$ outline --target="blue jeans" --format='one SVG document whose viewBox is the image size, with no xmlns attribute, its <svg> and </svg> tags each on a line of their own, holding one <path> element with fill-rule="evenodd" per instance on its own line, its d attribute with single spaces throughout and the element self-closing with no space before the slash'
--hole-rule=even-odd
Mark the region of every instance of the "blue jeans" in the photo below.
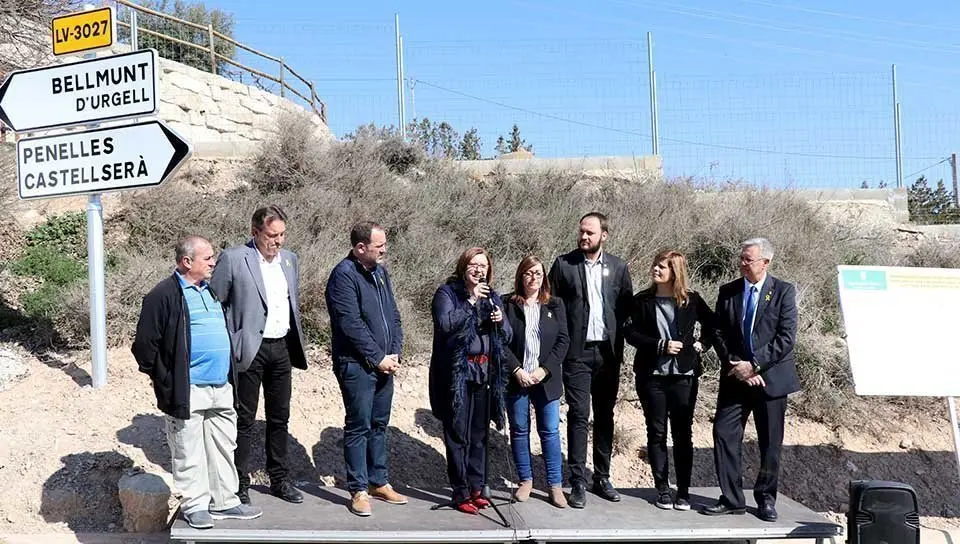
<svg viewBox="0 0 960 544">
<path fill-rule="evenodd" d="M 382 374 L 355 362 L 335 363 L 334 370 L 340 386 L 346 413 L 343 443 L 346 466 L 347 488 L 351 493 L 367 490 L 368 485 L 381 486 L 388 483 L 387 460 L 387 428 L 390 419 L 393 390 L 393 375 Z"/>
<path fill-rule="evenodd" d="M 547 401 L 542 387 L 535 386 L 516 393 L 512 393 L 507 396 L 507 413 L 509 418 L 512 452 L 520 481 L 532 480 L 533 476 L 532 472 L 529 433 L 530 433 L 530 407 L 531 401 L 535 409 L 538 432 L 545 462 L 548 485 L 559 486 L 562 482 L 562 463 L 561 442 L 559 434 L 559 399 Z"/>
</svg>

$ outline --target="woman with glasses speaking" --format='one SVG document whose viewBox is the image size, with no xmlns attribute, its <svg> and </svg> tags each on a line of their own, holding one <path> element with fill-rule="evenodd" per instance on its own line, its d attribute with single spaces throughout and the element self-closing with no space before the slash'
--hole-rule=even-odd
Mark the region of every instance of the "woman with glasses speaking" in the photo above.
<svg viewBox="0 0 960 544">
<path fill-rule="evenodd" d="M 504 346 L 512 337 L 510 324 L 504 320 L 502 299 L 488 286 L 493 279 L 493 263 L 486 249 L 475 247 L 467 250 L 459 257 L 454 273 L 436 291 L 432 304 L 434 331 L 429 383 L 431 408 L 434 415 L 442 422 L 449 482 L 452 488 L 452 504 L 463 513 L 476 514 L 491 503 L 481 492 L 485 482 L 487 429 L 491 420 L 502 429 L 504 405 L 503 396 L 505 389 Z"/>
<path fill-rule="evenodd" d="M 510 376 L 507 399 L 507 413 L 510 425 L 511 446 L 520 484 L 515 494 L 516 501 L 528 500 L 533 487 L 530 446 L 530 405 L 535 409 L 537 427 L 546 468 L 549 500 L 555 507 L 564 508 L 568 505 L 562 490 L 562 453 L 559 432 L 559 412 L 560 398 L 563 391 L 561 365 L 570 344 L 563 301 L 551 296 L 550 285 L 542 262 L 538 257 L 530 255 L 522 260 L 516 271 L 514 292 L 506 296 L 505 317 L 515 333 L 506 352 L 506 362 Z"/>
</svg>

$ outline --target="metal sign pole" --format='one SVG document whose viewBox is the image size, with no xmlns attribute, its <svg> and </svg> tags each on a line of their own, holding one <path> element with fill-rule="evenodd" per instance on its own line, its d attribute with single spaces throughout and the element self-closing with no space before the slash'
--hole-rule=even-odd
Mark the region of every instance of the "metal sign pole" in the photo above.
<svg viewBox="0 0 960 544">
<path fill-rule="evenodd" d="M 90 194 L 86 210 L 87 216 L 88 268 L 90 299 L 90 324 L 91 352 L 93 373 L 92 378 L 93 387 L 98 389 L 106 386 L 107 376 L 105 302 L 104 245 L 103 237 L 103 208 L 100 194 Z"/>
<path fill-rule="evenodd" d="M 103 208 L 100 194 L 90 194 L 86 210 L 87 228 L 87 243 L 88 273 L 90 304 L 90 334 L 92 369 L 92 386 L 97 389 L 103 388 L 107 382 L 107 354 L 106 350 L 105 291 L 103 217 Z M 96 8 L 91 4 L 84 4 L 84 11 L 90 11 Z M 85 129 L 93 129 L 99 127 L 99 123 L 86 125 Z M 96 58 L 96 53 L 88 53 L 83 56 L 88 59 Z"/>
</svg>

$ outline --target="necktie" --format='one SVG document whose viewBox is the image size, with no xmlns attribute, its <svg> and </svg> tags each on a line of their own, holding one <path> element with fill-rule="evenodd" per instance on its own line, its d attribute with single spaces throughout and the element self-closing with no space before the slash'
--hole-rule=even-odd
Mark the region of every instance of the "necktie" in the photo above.
<svg viewBox="0 0 960 544">
<path fill-rule="evenodd" d="M 757 290 L 756 286 L 751 286 L 744 307 L 744 317 L 742 325 L 743 338 L 748 357 L 752 360 L 754 355 L 752 340 L 752 334 L 753 322 L 756 310 L 755 297 Z"/>
</svg>

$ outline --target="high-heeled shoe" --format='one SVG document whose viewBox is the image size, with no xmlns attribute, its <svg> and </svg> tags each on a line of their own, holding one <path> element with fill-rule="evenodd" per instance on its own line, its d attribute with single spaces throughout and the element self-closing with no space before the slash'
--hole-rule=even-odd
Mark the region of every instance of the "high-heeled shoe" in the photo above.
<svg viewBox="0 0 960 544">
<path fill-rule="evenodd" d="M 474 505 L 479 509 L 489 508 L 490 504 L 490 501 L 483 497 L 479 491 L 474 491 L 471 495 L 471 500 Z"/>
<path fill-rule="evenodd" d="M 455 507 L 458 511 L 468 514 L 475 515 L 479 514 L 479 509 L 474 503 L 471 499 L 456 504 Z"/>
</svg>

